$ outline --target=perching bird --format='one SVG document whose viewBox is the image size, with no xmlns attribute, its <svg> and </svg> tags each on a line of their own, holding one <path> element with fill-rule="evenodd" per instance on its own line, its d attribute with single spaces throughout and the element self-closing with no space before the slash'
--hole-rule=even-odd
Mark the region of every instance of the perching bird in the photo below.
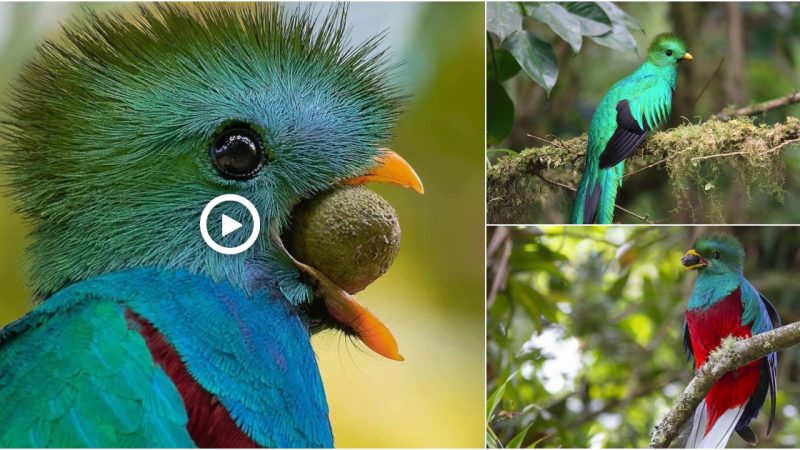
<svg viewBox="0 0 800 450">
<path fill-rule="evenodd" d="M 378 149 L 388 140 L 402 100 L 389 83 L 378 38 L 352 48 L 346 42 L 345 10 L 334 6 L 323 18 L 313 11 L 286 12 L 277 4 L 150 4 L 124 14 L 96 15 L 66 25 L 63 40 L 46 42 L 18 79 L 2 123 L 4 163 L 19 210 L 32 224 L 31 281 L 38 307 L 0 332 L 0 447 L 246 447 L 257 446 L 316 447 L 333 445 L 325 394 L 310 341 L 310 333 L 330 327 L 348 330 L 389 358 L 400 359 L 392 334 L 350 297 L 297 265 L 276 239 L 262 236 L 248 251 L 235 255 L 218 254 L 204 243 L 197 226 L 205 204 L 219 195 L 234 193 L 248 198 L 260 212 L 261 228 L 276 237 L 287 226 L 294 204 L 346 182 L 387 181 L 422 190 L 411 167 L 392 152 Z M 243 224 L 249 219 L 243 208 L 221 211 Z"/>
<path fill-rule="evenodd" d="M 647 60 L 631 74 L 614 84 L 602 98 L 593 115 L 589 128 L 585 168 L 579 185 L 570 223 L 612 223 L 617 189 L 621 186 L 624 170 L 624 162 L 645 139 L 649 131 L 665 123 L 670 115 L 672 99 L 676 84 L 678 66 L 681 61 L 693 59 L 684 41 L 671 34 L 660 34 L 654 38 L 648 50 Z"/>
<path fill-rule="evenodd" d="M 697 370 L 705 363 L 709 355 L 727 337 L 745 338 L 769 331 L 780 326 L 780 317 L 770 302 L 751 285 L 743 275 L 744 249 L 736 239 L 730 236 L 707 235 L 698 239 L 693 248 L 686 253 L 681 262 L 689 270 L 699 270 L 688 304 L 684 326 L 684 350 L 694 359 Z M 769 390 L 771 405 L 767 435 L 771 432 L 775 416 L 777 353 L 771 353 L 767 356 L 727 373 L 714 383 L 704 400 L 700 403 L 695 412 L 690 435 L 686 443 L 687 448 L 724 448 L 734 430 L 746 441 L 752 444 L 757 443 L 757 437 L 749 425 L 757 417 Z"/>
</svg>

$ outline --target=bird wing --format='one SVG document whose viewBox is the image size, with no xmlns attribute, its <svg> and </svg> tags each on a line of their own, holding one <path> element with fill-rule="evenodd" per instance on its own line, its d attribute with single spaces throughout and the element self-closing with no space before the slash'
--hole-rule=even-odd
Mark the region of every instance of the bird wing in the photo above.
<svg viewBox="0 0 800 450">
<path fill-rule="evenodd" d="M 694 366 L 694 356 L 693 351 L 691 345 L 691 340 L 689 328 L 688 323 L 684 318 L 683 333 L 683 350 L 687 356 L 687 360 L 692 361 Z"/>
<path fill-rule="evenodd" d="M 742 323 L 750 326 L 752 335 L 760 334 L 781 326 L 781 321 L 778 312 L 767 298 L 753 287 L 746 279 L 743 283 L 742 296 L 743 309 L 742 318 Z M 765 400 L 767 391 L 770 395 L 770 414 L 767 434 L 771 432 L 773 426 L 776 409 L 777 363 L 777 353 L 773 352 L 767 355 L 767 363 L 762 368 L 762 373 L 757 387 L 747 404 L 743 415 L 737 428 L 746 428 L 757 415 Z"/>
<path fill-rule="evenodd" d="M 616 129 L 606 144 L 599 158 L 599 168 L 611 168 L 630 156 L 645 138 L 650 130 L 659 126 L 667 120 L 671 111 L 672 91 L 668 83 L 659 77 L 655 76 L 646 76 L 632 79 L 630 88 L 638 94 L 619 100 L 616 105 Z"/>
<path fill-rule="evenodd" d="M 103 297 L 83 295 L 56 295 L 19 320 L 0 331 L 0 427 L 0 447 L 195 447 L 186 429 L 187 415 L 176 387 L 159 366 L 155 365 L 143 339 L 135 330 L 129 329 L 122 306 Z"/>
</svg>

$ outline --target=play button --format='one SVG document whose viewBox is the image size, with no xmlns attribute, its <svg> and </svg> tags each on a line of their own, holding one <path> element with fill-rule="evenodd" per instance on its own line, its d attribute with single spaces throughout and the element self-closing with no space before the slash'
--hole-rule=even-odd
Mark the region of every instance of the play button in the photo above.
<svg viewBox="0 0 800 450">
<path fill-rule="evenodd" d="M 259 236 L 260 230 L 260 218 L 257 210 L 253 204 L 245 198 L 241 196 L 233 194 L 225 194 L 217 197 L 212 200 L 204 207 L 200 219 L 200 228 L 201 234 L 206 244 L 214 250 L 222 254 L 231 255 L 237 254 L 245 251 L 253 245 Z M 245 241 L 238 245 L 232 246 L 224 246 L 215 241 L 211 236 L 208 225 L 209 218 L 216 207 L 229 202 L 243 206 L 249 214 L 252 224 L 252 230 L 249 236 Z M 219 232 L 215 234 L 222 238 L 229 236 L 228 240 L 236 240 L 238 233 L 234 233 L 245 226 L 239 221 L 224 213 L 219 210 L 215 216 L 215 224 L 220 222 Z M 223 207 L 230 213 L 230 206 L 227 205 Z M 216 218 L 220 217 L 217 223 Z"/>
<path fill-rule="evenodd" d="M 225 214 L 222 214 L 222 219 L 221 217 L 222 222 L 221 231 L 223 237 L 226 236 L 242 227 L 242 224 L 234 219 L 231 218 Z"/>
</svg>

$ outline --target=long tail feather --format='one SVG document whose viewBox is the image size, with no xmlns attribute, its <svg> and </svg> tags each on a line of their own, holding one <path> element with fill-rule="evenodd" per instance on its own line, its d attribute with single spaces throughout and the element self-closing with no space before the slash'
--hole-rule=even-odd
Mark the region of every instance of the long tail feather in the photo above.
<svg viewBox="0 0 800 450">
<path fill-rule="evenodd" d="M 744 405 L 725 411 L 716 421 L 710 429 L 708 429 L 709 416 L 704 399 L 697 408 L 693 420 L 692 429 L 685 445 L 685 448 L 724 448 L 735 428 L 744 410 Z"/>
<path fill-rule="evenodd" d="M 624 162 L 620 162 L 616 166 L 609 168 L 600 170 L 598 180 L 601 192 L 599 198 L 596 215 L 596 223 L 603 224 L 608 224 L 612 223 L 614 214 L 615 204 L 618 189 L 621 184 Z"/>
<path fill-rule="evenodd" d="M 600 194 L 600 187 L 598 182 L 596 169 L 587 167 L 584 172 L 579 185 L 571 218 L 571 223 L 576 224 L 580 224 L 593 223 L 598 201 Z"/>
</svg>

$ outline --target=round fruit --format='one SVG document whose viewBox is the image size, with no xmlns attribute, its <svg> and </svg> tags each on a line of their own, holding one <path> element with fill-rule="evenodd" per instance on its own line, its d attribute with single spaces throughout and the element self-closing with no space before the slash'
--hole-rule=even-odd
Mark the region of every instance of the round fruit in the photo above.
<svg viewBox="0 0 800 450">
<path fill-rule="evenodd" d="M 382 197 L 366 188 L 358 186 L 338 188 L 301 203 L 293 210 L 292 221 L 285 243 L 289 251 L 296 259 L 313 267 L 323 273 L 332 281 L 351 294 L 362 290 L 387 271 L 399 251 L 400 237 L 400 227 L 395 211 Z"/>
</svg>

